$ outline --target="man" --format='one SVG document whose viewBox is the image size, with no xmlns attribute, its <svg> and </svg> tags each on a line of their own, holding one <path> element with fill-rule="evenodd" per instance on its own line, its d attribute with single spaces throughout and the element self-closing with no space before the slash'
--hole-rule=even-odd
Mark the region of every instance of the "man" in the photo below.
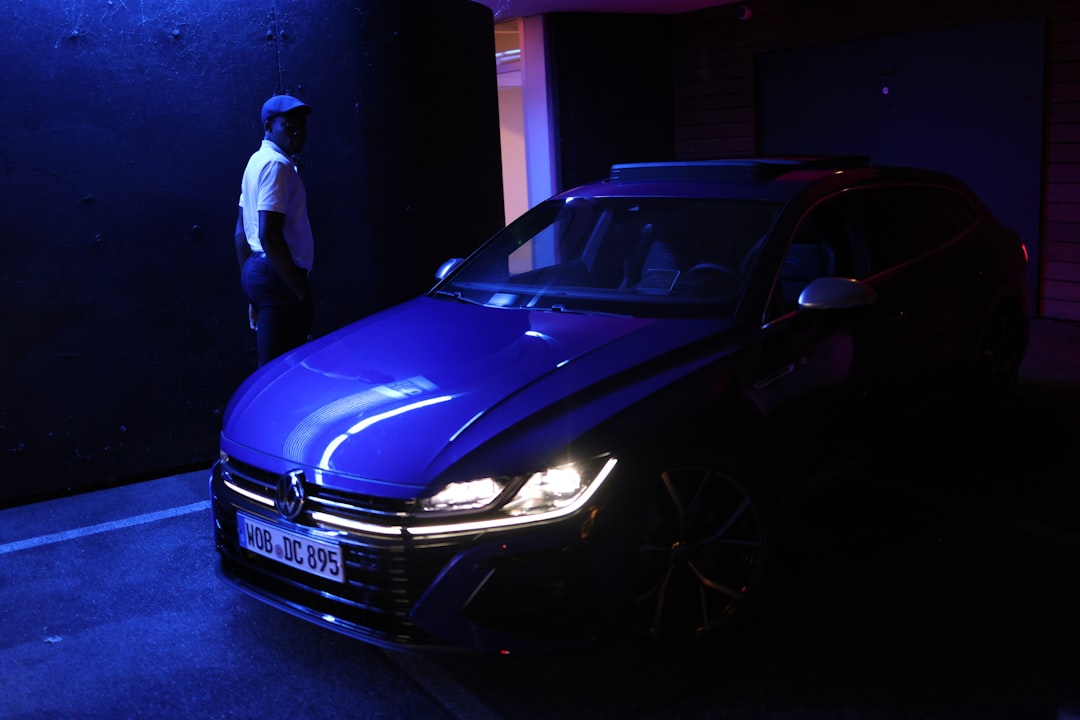
<svg viewBox="0 0 1080 720">
<path fill-rule="evenodd" d="M 312 266 L 314 245 L 306 208 L 306 194 L 294 157 L 302 150 L 306 137 L 307 118 L 312 108 L 291 95 L 274 95 L 262 105 L 261 118 L 265 133 L 259 149 L 250 157 L 243 174 L 235 234 L 236 251 L 241 267 L 241 284 L 250 303 L 249 314 L 252 327 L 256 329 L 259 365 L 305 342 L 313 319 L 313 300 L 308 276 Z"/>
</svg>

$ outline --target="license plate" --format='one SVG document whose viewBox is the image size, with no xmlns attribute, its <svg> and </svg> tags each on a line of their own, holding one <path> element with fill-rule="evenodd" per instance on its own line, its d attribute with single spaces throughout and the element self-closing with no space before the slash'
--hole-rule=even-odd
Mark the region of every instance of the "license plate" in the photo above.
<svg viewBox="0 0 1080 720">
<path fill-rule="evenodd" d="M 312 574 L 338 582 L 345 582 L 340 549 L 336 544 L 314 540 L 306 536 L 291 532 L 242 514 L 238 512 L 237 519 L 239 542 L 243 548 L 287 566 Z"/>
</svg>

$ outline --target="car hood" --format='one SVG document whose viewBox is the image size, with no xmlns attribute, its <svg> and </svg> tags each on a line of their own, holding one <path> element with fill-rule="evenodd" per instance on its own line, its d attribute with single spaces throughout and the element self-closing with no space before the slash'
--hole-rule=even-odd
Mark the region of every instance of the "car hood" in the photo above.
<svg viewBox="0 0 1080 720">
<path fill-rule="evenodd" d="M 458 461 L 497 436 L 558 403 L 574 407 L 573 429 L 563 431 L 563 442 L 584 431 L 687 370 L 687 361 L 664 363 L 625 382 L 614 383 L 602 401 L 574 402 L 595 384 L 722 330 L 730 321 L 631 318 L 483 307 L 423 296 L 360 321 L 277 358 L 250 377 L 235 394 L 225 415 L 221 448 L 230 455 L 278 473 L 298 466 L 313 469 L 314 481 L 355 492 L 397 497 L 416 496 Z"/>
</svg>

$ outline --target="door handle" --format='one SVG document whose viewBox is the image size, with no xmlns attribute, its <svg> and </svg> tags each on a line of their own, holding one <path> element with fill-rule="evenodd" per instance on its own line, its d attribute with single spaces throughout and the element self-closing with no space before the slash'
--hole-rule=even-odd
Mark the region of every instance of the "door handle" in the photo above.
<svg viewBox="0 0 1080 720">
<path fill-rule="evenodd" d="M 781 368 L 773 374 L 766 377 L 753 383 L 753 387 L 760 390 L 790 374 L 794 371 L 796 364 L 792 362 Z"/>
</svg>

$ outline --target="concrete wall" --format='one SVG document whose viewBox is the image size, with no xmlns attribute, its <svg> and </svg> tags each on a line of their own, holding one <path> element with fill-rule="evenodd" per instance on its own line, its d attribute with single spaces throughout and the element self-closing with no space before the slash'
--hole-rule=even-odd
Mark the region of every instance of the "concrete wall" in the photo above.
<svg viewBox="0 0 1080 720">
<path fill-rule="evenodd" d="M 275 92 L 292 92 L 314 107 L 302 164 L 316 240 L 316 334 L 328 331 L 429 288 L 441 260 L 467 251 L 502 224 L 502 203 L 491 11 L 468 0 L 370 0 L 336 3 L 306 0 L 202 0 L 56 3 L 49 0 L 15 0 L 3 4 L 0 99 L 6 117 L 0 162 L 0 504 L 153 476 L 208 463 L 215 455 L 221 412 L 233 389 L 257 365 L 232 242 L 240 173 L 262 136 L 257 110 Z"/>
</svg>

